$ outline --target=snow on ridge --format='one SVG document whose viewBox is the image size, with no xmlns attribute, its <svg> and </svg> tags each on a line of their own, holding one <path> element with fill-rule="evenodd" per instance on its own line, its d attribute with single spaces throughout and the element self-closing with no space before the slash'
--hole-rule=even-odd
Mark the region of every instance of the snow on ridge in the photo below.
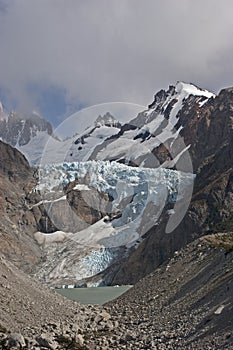
<svg viewBox="0 0 233 350">
<path fill-rule="evenodd" d="M 146 160 L 146 156 L 150 158 L 154 149 L 165 142 L 170 139 L 177 139 L 182 128 L 181 125 L 177 131 L 176 126 L 178 122 L 178 115 L 179 113 L 185 105 L 186 101 L 190 96 L 194 96 L 195 100 L 191 99 L 191 103 L 197 102 L 201 108 L 208 100 L 210 98 L 215 96 L 214 94 L 206 90 L 201 89 L 192 84 L 181 82 L 177 82 L 176 86 L 170 86 L 167 92 L 162 90 L 155 95 L 154 101 L 151 105 L 148 110 L 138 114 L 138 116 L 128 123 L 136 127 L 131 130 L 126 130 L 123 135 L 99 150 L 95 158 L 101 160 L 114 159 L 125 159 L 127 163 L 131 161 L 137 163 L 137 158 L 141 164 L 142 155 Z"/>
<path fill-rule="evenodd" d="M 163 108 L 165 111 L 167 107 L 171 101 L 176 99 L 177 101 L 172 108 L 172 111 L 171 111 L 169 120 L 174 126 L 177 121 L 177 118 L 175 118 L 182 107 L 183 105 L 183 101 L 189 97 L 191 95 L 196 96 L 202 98 L 207 98 L 203 101 L 199 102 L 200 106 L 201 106 L 206 102 L 207 102 L 209 98 L 217 96 L 213 93 L 208 91 L 209 90 L 202 89 L 191 83 L 187 83 L 180 81 L 179 81 L 174 85 L 176 86 L 170 86 L 168 91 L 166 93 L 164 90 L 164 94 L 167 94 L 164 101 L 163 102 Z M 157 105 L 152 104 L 152 108 L 151 106 L 145 113 L 147 117 L 148 116 L 152 114 L 155 109 L 156 111 Z M 160 100 L 159 103 L 161 102 Z"/>
<path fill-rule="evenodd" d="M 182 82 L 177 82 L 176 86 L 175 87 L 175 94 L 171 96 L 169 96 L 168 100 L 170 101 L 174 99 L 178 100 L 177 101 L 172 108 L 169 119 L 170 123 L 175 126 L 178 121 L 178 117 L 177 116 L 180 110 L 182 109 L 184 101 L 191 95 L 196 96 L 202 97 L 206 97 L 205 101 L 200 101 L 201 105 L 202 105 L 208 101 L 208 99 L 215 96 L 214 94 L 206 90 L 203 90 L 192 84 L 190 84 Z"/>
<path fill-rule="evenodd" d="M 212 93 L 207 90 L 199 88 L 193 84 L 192 83 L 178 82 L 177 83 L 175 87 L 175 91 L 178 93 L 185 93 L 188 95 L 200 96 L 204 96 L 208 98 L 215 97 L 215 94 Z"/>
</svg>

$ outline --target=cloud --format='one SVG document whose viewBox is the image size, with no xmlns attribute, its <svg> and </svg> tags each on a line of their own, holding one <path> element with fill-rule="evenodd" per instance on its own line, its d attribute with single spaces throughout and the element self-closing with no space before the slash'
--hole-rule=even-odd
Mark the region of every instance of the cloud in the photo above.
<svg viewBox="0 0 233 350">
<path fill-rule="evenodd" d="M 229 77 L 233 76 L 232 56 L 233 52 L 233 24 L 232 20 L 233 4 L 231 0 L 225 0 L 221 2 L 216 0 L 197 1 L 187 0 L 148 0 L 143 2 L 139 0 L 127 0 L 123 1 L 109 0 L 88 1 L 74 0 L 10 0 L 6 7 L 6 1 L 0 1 L 0 25 L 0 85 L 20 107 L 33 108 L 40 102 L 31 86 L 36 86 L 44 90 L 53 88 L 64 91 L 64 98 L 67 106 L 67 110 L 104 102 L 117 101 L 133 102 L 144 105 L 150 103 L 155 91 L 179 80 L 184 80 L 215 91 L 225 84 L 231 84 Z"/>
</svg>

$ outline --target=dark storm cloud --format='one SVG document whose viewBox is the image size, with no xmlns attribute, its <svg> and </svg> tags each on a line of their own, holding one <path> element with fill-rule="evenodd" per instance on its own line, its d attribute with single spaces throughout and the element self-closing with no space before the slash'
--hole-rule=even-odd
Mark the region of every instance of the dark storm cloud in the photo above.
<svg viewBox="0 0 233 350">
<path fill-rule="evenodd" d="M 224 85 L 233 85 L 229 77 L 233 77 L 232 51 L 233 23 L 232 19 L 233 7 L 232 0 L 217 1 L 213 0 L 149 0 L 145 1 L 137 0 L 122 1 L 108 0 L 91 1 L 67 0 L 11 0 L 6 10 L 0 13 L 0 84 L 19 104 L 33 107 L 36 102 L 36 95 L 29 89 L 33 85 L 42 88 L 53 88 L 66 90 L 67 109 L 70 105 L 89 105 L 102 102 L 115 101 L 123 101 L 148 104 L 157 90 L 179 80 L 190 82 L 215 91 Z M 0 8 L 4 2 L 0 1 Z"/>
</svg>

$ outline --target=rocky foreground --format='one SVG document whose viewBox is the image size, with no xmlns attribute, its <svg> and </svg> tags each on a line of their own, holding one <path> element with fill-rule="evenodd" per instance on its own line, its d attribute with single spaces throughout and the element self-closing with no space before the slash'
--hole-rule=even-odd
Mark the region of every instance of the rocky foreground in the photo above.
<svg viewBox="0 0 233 350">
<path fill-rule="evenodd" d="M 216 234 L 210 236 L 206 236 L 192 243 L 186 248 L 176 253 L 172 259 L 139 282 L 133 288 L 116 300 L 102 307 L 94 306 L 83 306 L 65 299 L 46 287 L 38 285 L 38 283 L 21 272 L 2 257 L 0 261 L 0 300 L 1 304 L 0 325 L 0 349 L 126 349 L 233 349 L 233 241 L 232 234 Z"/>
<path fill-rule="evenodd" d="M 116 342 L 108 348 L 113 349 L 202 349 L 233 349 L 233 234 L 220 234 L 207 236 L 192 243 L 186 248 L 176 253 L 172 259 L 136 284 L 132 289 L 112 303 L 108 304 L 108 309 L 112 315 L 113 319 L 118 319 L 120 326 Z"/>
</svg>

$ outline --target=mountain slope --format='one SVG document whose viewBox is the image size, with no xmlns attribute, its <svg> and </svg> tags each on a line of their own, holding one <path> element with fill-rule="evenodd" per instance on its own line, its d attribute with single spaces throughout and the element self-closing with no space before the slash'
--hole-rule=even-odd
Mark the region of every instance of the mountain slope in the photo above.
<svg viewBox="0 0 233 350">
<path fill-rule="evenodd" d="M 88 160 L 93 151 L 98 145 L 103 143 L 106 139 L 118 133 L 122 125 L 108 112 L 103 115 L 99 115 L 91 126 L 84 131 L 78 134 L 78 138 L 74 136 L 71 140 L 69 150 L 62 161 L 84 161 Z"/>
<path fill-rule="evenodd" d="M 61 140 L 57 137 L 46 130 L 41 131 L 31 138 L 29 142 L 17 148 L 25 155 L 32 165 L 39 166 L 54 163 L 60 163 L 64 161 L 86 161 L 97 145 L 102 143 L 105 139 L 119 132 L 121 125 L 108 111 L 106 114 L 98 116 L 95 121 L 95 116 L 93 116 L 93 124 L 84 130 L 78 125 L 78 120 L 76 121 L 77 125 L 76 129 L 72 130 L 74 135 L 72 135 L 64 140 Z"/>
<path fill-rule="evenodd" d="M 129 164 L 134 164 L 138 166 L 152 167 L 165 166 L 163 167 L 175 166 L 172 162 L 167 162 L 176 159 L 177 163 L 179 156 L 185 157 L 185 150 L 189 148 L 190 142 L 184 144 L 179 136 L 181 131 L 184 126 L 182 116 L 187 115 L 192 118 L 191 112 L 194 110 L 198 112 L 207 102 L 210 99 L 214 97 L 214 94 L 190 84 L 179 82 L 174 86 L 170 86 L 167 91 L 161 90 L 156 94 L 153 102 L 146 111 L 139 113 L 139 115 L 121 128 L 120 132 L 106 141 L 93 152 L 89 159 L 110 160 L 115 160 Z"/>
<path fill-rule="evenodd" d="M 36 179 L 34 176 L 34 170 L 29 165 L 26 159 L 19 151 L 7 144 L 0 141 L 0 212 L 1 216 L 0 227 L 0 233 L 1 237 L 0 244 L 0 249 L 9 260 L 13 262 L 18 266 L 29 272 L 32 271 L 34 265 L 40 260 L 41 252 L 33 236 L 33 232 L 36 231 L 36 224 L 34 216 L 28 209 L 26 201 L 27 194 L 32 190 L 36 183 Z"/>
<path fill-rule="evenodd" d="M 164 236 L 164 231 L 167 220 L 166 215 L 162 216 L 160 224 L 150 230 L 147 237 L 138 248 L 122 266 L 114 280 L 113 283 L 133 283 L 152 271 L 157 266 L 167 259 L 174 251 L 179 249 L 187 243 L 207 232 L 215 232 L 217 228 L 231 230 L 233 225 L 233 213 L 232 209 L 233 193 L 233 170 L 232 166 L 233 154 L 233 121 L 232 117 L 233 99 L 233 89 L 229 88 L 221 91 L 218 96 L 208 101 L 198 110 L 194 109 L 188 114 L 180 114 L 180 121 L 184 126 L 181 133 L 186 143 L 190 142 L 191 146 L 189 151 L 192 159 L 194 170 L 197 174 L 195 181 L 194 190 L 189 209 L 180 225 L 169 236 Z"/>
<path fill-rule="evenodd" d="M 121 342 L 116 340 L 115 348 L 123 350 L 123 343 L 126 347 L 130 344 L 132 348 L 142 349 L 146 348 L 153 349 L 232 349 L 233 345 L 232 327 L 233 323 L 233 296 L 232 292 L 233 284 L 233 268 L 232 264 L 233 252 L 233 233 L 206 236 L 190 244 L 185 248 L 178 252 L 168 261 L 139 282 L 126 293 L 108 305 L 113 316 L 120 322 L 121 326 L 117 331 L 118 339 L 125 339 Z"/>
</svg>

